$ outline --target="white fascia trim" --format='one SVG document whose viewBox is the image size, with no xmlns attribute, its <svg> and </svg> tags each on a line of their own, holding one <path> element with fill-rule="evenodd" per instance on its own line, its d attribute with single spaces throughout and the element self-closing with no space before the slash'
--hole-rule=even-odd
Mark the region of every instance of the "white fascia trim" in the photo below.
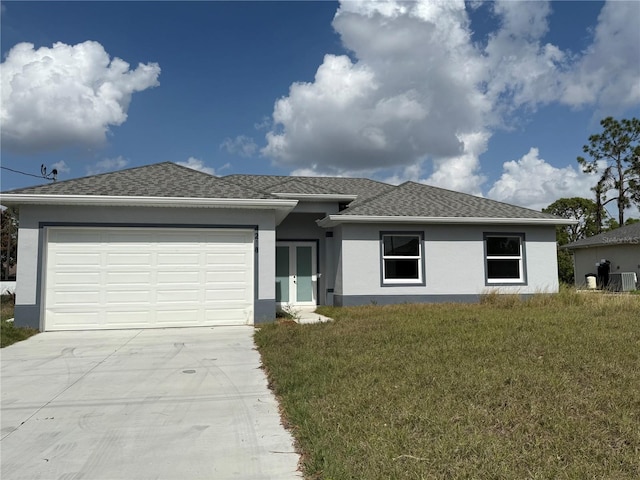
<svg viewBox="0 0 640 480">
<path fill-rule="evenodd" d="M 358 195 L 338 194 L 312 194 L 290 193 L 273 193 L 271 194 L 277 197 L 282 198 L 294 199 L 302 201 L 307 201 L 330 202 L 336 201 L 340 202 L 345 201 L 352 201 L 356 199 Z"/>
<path fill-rule="evenodd" d="M 341 223 L 376 223 L 397 224 L 401 223 L 406 224 L 490 224 L 494 225 L 498 224 L 537 225 L 572 225 L 577 223 L 577 220 L 548 218 L 512 218 L 466 217 L 428 217 L 406 216 L 376 216 L 354 215 L 330 215 L 316 222 L 321 227 L 332 227 Z"/>
<path fill-rule="evenodd" d="M 53 195 L 31 194 L 4 194 L 0 199 L 0 203 L 7 205 L 71 205 L 94 206 L 123 206 L 158 207 L 207 208 L 228 208 L 274 210 L 276 225 L 280 224 L 284 219 L 298 204 L 298 200 L 274 199 L 211 198 L 170 197 L 114 196 L 84 195 Z"/>
<path fill-rule="evenodd" d="M 278 208 L 293 209 L 297 204 L 297 200 L 273 199 L 214 198 L 172 197 L 117 196 L 89 195 L 54 195 L 32 194 L 3 194 L 0 200 L 3 204 L 16 205 L 33 205 L 37 204 L 52 205 L 81 205 L 120 206 L 126 205 L 131 206 L 168 207 L 235 208 L 254 208 L 263 209 Z"/>
</svg>

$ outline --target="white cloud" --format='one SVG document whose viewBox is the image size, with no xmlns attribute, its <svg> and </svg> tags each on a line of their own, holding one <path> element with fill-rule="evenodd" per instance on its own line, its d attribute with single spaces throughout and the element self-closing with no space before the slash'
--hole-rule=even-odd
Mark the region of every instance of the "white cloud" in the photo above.
<svg viewBox="0 0 640 480">
<path fill-rule="evenodd" d="M 640 35 L 638 31 L 638 22 L 640 18 L 640 2 L 632 1 L 610 1 L 604 5 L 599 16 L 593 44 L 586 50 L 574 69 L 567 73 L 564 83 L 562 102 L 572 106 L 583 106 L 587 104 L 596 104 L 605 109 L 620 111 L 627 107 L 640 104 Z"/>
<path fill-rule="evenodd" d="M 201 160 L 194 157 L 190 157 L 184 162 L 175 162 L 179 165 L 195 170 L 212 175 L 215 175 L 215 169 L 211 167 L 206 166 L 206 164 Z"/>
<path fill-rule="evenodd" d="M 317 172 L 346 171 L 356 172 L 393 167 L 403 168 L 423 161 L 426 156 L 442 158 L 460 155 L 464 149 L 458 135 L 478 130 L 490 106 L 475 86 L 481 80 L 480 57 L 470 42 L 464 2 L 454 2 L 343 2 L 334 20 L 334 28 L 340 33 L 344 46 L 355 54 L 356 62 L 345 56 L 326 55 L 312 83 L 294 83 L 290 88 L 289 95 L 276 101 L 273 114 L 274 127 L 267 135 L 267 146 L 261 151 L 279 164 L 297 168 L 304 168 L 314 164 Z"/>
<path fill-rule="evenodd" d="M 128 165 L 129 161 L 121 156 L 117 156 L 119 157 L 108 159 L 110 158 L 104 159 L 91 166 L 86 167 L 86 171 L 87 175 L 94 175 L 112 171 L 116 171 L 122 169 Z"/>
<path fill-rule="evenodd" d="M 60 175 L 61 172 L 62 173 L 66 173 L 70 172 L 70 168 L 66 163 L 64 160 L 62 160 L 55 163 L 51 166 L 51 169 L 56 169 Z"/>
<path fill-rule="evenodd" d="M 225 150 L 229 153 L 233 154 L 237 154 L 243 157 L 251 157 L 258 151 L 258 147 L 252 138 L 244 135 L 239 135 L 233 139 L 231 138 L 227 138 L 221 143 L 220 148 Z"/>
<path fill-rule="evenodd" d="M 541 40 L 548 30 L 548 17 L 552 10 L 547 2 L 517 2 L 504 0 L 493 3 L 493 12 L 501 19 L 501 28 L 491 35 L 484 50 L 485 54 L 485 66 L 486 95 L 493 106 L 492 111 L 498 114 L 493 120 L 500 125 L 512 113 L 523 106 L 533 111 L 541 104 L 546 104 L 556 100 L 559 96 L 561 79 L 559 73 L 566 68 L 567 56 L 557 47 L 551 44 L 543 44 Z"/>
<path fill-rule="evenodd" d="M 50 47 L 35 48 L 32 43 L 21 43 L 13 46 L 0 66 L 1 90 L 1 119 L 3 147 L 18 151 L 41 151 L 76 145 L 98 145 L 104 143 L 110 127 L 120 125 L 126 121 L 128 108 L 132 94 L 157 85 L 160 68 L 156 63 L 140 64 L 132 71 L 129 64 L 117 57 L 111 58 L 100 43 L 91 41 L 69 46 L 59 42 Z"/>
<path fill-rule="evenodd" d="M 481 186 L 486 181 L 486 177 L 480 172 L 480 165 L 479 156 L 487 150 L 488 143 L 490 136 L 487 132 L 479 132 L 460 136 L 460 140 L 464 146 L 463 152 L 458 156 L 446 159 L 442 159 L 434 161 L 434 171 L 430 177 L 422 182 L 432 185 L 480 196 L 482 196 Z"/>
<path fill-rule="evenodd" d="M 570 166 L 563 168 L 554 167 L 538 156 L 539 152 L 537 148 L 531 148 L 527 154 L 517 160 L 504 162 L 502 175 L 489 191 L 487 196 L 493 199 L 534 209 L 540 210 L 560 198 L 576 196 L 590 198 L 594 195 L 590 190 L 595 183 L 594 177 Z"/>
<path fill-rule="evenodd" d="M 495 1 L 486 7 L 496 16 L 498 26 L 482 44 L 472 42 L 470 21 L 463 1 L 420 0 L 413 2 L 388 0 L 372 2 L 342 1 L 332 24 L 350 55 L 326 55 L 312 82 L 293 82 L 288 94 L 274 102 L 273 125 L 266 135 L 267 146 L 261 152 L 279 166 L 315 174 L 356 175 L 376 175 L 395 182 L 423 177 L 423 170 L 432 172 L 423 182 L 478 194 L 486 178 L 479 160 L 495 130 L 517 123 L 541 106 L 557 103 L 598 108 L 610 105 L 628 107 L 640 104 L 639 64 L 640 52 L 636 26 L 640 5 L 636 2 L 607 2 L 600 15 L 592 46 L 583 52 L 566 51 L 546 41 L 552 7 L 548 2 Z M 478 8 L 477 1 L 469 8 Z"/>
</svg>

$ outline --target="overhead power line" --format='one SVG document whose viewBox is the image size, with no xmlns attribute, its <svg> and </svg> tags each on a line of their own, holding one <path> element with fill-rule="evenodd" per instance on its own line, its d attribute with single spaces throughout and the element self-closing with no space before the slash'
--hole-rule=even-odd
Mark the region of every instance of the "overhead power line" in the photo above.
<svg viewBox="0 0 640 480">
<path fill-rule="evenodd" d="M 41 167 L 41 175 L 38 175 L 20 171 L 4 166 L 0 166 L 1 169 L 10 171 L 16 173 L 37 178 L 43 178 L 47 180 L 53 181 L 55 182 L 57 178 L 57 169 L 53 169 L 49 174 L 46 174 L 46 169 L 43 164 Z"/>
</svg>

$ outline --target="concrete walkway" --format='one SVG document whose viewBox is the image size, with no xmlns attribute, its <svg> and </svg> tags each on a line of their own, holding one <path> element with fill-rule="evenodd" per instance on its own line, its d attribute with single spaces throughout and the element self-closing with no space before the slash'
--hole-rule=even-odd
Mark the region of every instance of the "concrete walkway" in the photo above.
<svg viewBox="0 0 640 480">
<path fill-rule="evenodd" d="M 268 388 L 252 338 L 253 327 L 217 327 L 213 328 L 192 328 L 66 332 L 47 332 L 1 350 L 1 475 L 3 480 L 33 479 L 62 480 L 85 479 L 100 480 L 137 479 L 293 480 L 301 478 L 297 470 L 299 456 L 294 452 L 291 435 L 281 426 L 277 403 Z"/>
<path fill-rule="evenodd" d="M 296 320 L 299 324 L 305 324 L 324 323 L 334 320 L 330 318 L 315 312 L 315 307 L 310 307 L 308 308 L 300 308 L 295 311 L 297 317 Z"/>
</svg>

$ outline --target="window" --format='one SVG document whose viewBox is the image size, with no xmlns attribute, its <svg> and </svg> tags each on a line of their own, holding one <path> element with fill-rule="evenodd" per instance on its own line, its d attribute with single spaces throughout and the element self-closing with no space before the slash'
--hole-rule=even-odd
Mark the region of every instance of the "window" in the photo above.
<svg viewBox="0 0 640 480">
<path fill-rule="evenodd" d="M 423 284 L 422 238 L 421 234 L 407 233 L 382 234 L 382 284 Z"/>
<path fill-rule="evenodd" d="M 485 234 L 486 276 L 488 284 L 525 283 L 524 266 L 524 234 Z"/>
</svg>

